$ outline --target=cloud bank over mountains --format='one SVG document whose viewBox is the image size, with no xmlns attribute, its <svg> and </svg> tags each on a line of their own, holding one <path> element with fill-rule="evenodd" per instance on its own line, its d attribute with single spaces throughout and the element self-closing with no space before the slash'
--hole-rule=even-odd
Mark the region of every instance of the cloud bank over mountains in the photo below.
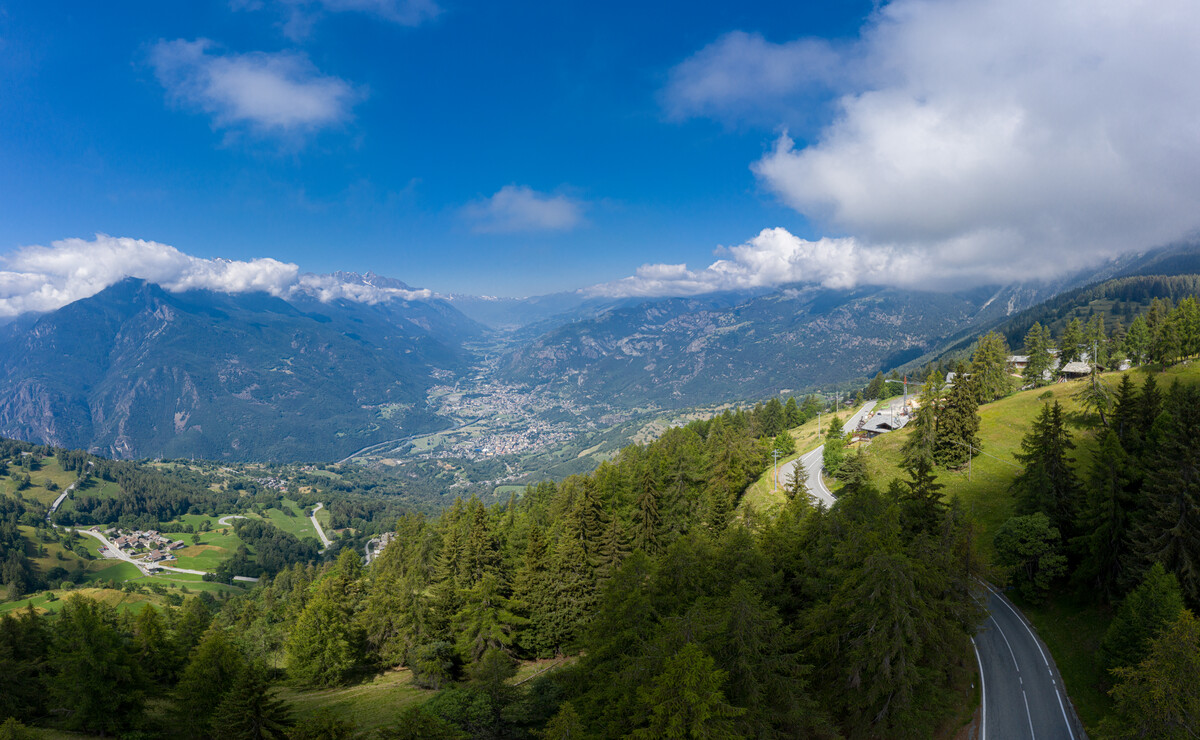
<svg viewBox="0 0 1200 740">
<path fill-rule="evenodd" d="M 916 286 L 1056 277 L 1121 253 L 1153 247 L 1193 235 L 1200 224 L 1200 86 L 1200 16 L 1191 0 L 1164 0 L 1154 3 L 1083 3 L 1066 0 L 894 0 L 873 13 L 857 41 L 838 46 L 807 38 L 776 44 L 742 31 L 725 35 L 673 69 L 662 98 L 669 117 L 705 116 L 729 123 L 799 123 L 789 117 L 815 89 L 833 92 L 832 116 L 798 147 L 785 132 L 752 168 L 763 188 L 838 239 L 796 243 L 767 231 L 700 273 L 681 271 L 666 279 L 648 267 L 622 285 L 688 293 L 703 285 L 769 279 L 754 272 L 764 260 L 770 273 L 840 285 L 888 279 Z M 846 250 L 836 270 L 823 255 L 830 242 Z"/>
<path fill-rule="evenodd" d="M 23 313 L 49 311 L 95 294 L 127 277 L 144 279 L 173 292 L 202 289 L 228 293 L 266 292 L 282 299 L 306 294 L 325 302 L 340 299 L 371 303 L 392 299 L 413 300 L 430 299 L 433 294 L 428 290 L 406 290 L 343 280 L 330 275 L 302 274 L 297 265 L 267 258 L 242 261 L 196 258 L 168 245 L 145 240 L 97 235 L 93 240 L 69 239 L 53 242 L 50 247 L 36 246 L 25 247 L 5 256 L 0 262 L 6 269 L 0 271 L 0 317 L 12 317 Z"/>
</svg>

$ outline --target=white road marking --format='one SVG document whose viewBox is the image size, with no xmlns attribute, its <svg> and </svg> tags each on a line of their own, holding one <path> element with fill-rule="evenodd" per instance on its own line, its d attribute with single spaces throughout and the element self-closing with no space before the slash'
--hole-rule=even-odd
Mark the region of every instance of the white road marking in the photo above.
<svg viewBox="0 0 1200 740">
<path fill-rule="evenodd" d="M 986 687 L 982 662 L 975 640 L 971 638 L 972 645 L 976 655 L 979 668 L 980 681 L 981 685 L 981 727 L 980 740 L 986 740 L 986 721 L 987 717 L 986 710 Z"/>
</svg>

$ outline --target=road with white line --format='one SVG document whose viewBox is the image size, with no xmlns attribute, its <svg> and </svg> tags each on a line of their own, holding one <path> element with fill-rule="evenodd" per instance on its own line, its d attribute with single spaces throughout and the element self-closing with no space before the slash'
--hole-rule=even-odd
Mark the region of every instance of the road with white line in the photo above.
<svg viewBox="0 0 1200 740">
<path fill-rule="evenodd" d="M 979 666 L 982 689 L 980 740 L 1086 740 L 1086 735 L 1067 697 L 1061 676 L 1049 653 L 1028 622 L 1015 606 L 992 586 L 980 583 L 989 614 L 972 641 Z M 798 462 L 806 473 L 810 492 L 829 507 L 836 501 L 822 480 L 823 445 L 778 469 L 781 486 Z M 843 427 L 847 433 L 856 428 L 859 420 L 866 417 L 875 402 L 867 402 Z"/>
<path fill-rule="evenodd" d="M 777 483 L 781 488 L 786 487 L 795 466 L 799 463 L 807 476 L 807 483 L 810 493 L 827 507 L 832 507 L 835 497 L 825 484 L 822 477 L 824 444 L 815 449 L 794 460 L 779 466 L 777 473 Z M 848 434 L 854 431 L 862 420 L 868 417 L 876 402 L 872 400 L 867 402 L 843 424 L 843 431 Z"/>
<path fill-rule="evenodd" d="M 978 739 L 1009 740 L 1080 740 L 1085 737 L 1065 692 L 1061 677 L 1049 653 L 1026 620 L 1006 597 L 989 585 L 984 584 L 989 614 L 973 640 L 979 665 L 982 684 L 982 729 Z"/>
</svg>

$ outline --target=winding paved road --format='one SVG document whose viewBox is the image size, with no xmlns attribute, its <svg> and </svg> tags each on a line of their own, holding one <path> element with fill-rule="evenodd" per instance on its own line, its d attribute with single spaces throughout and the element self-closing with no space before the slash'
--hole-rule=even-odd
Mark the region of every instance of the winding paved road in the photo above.
<svg viewBox="0 0 1200 740">
<path fill-rule="evenodd" d="M 823 453 L 824 445 L 822 445 L 794 460 L 779 466 L 777 473 L 777 483 L 781 488 L 786 486 L 794 467 L 799 463 L 806 474 L 809 490 L 816 499 L 823 502 L 828 508 L 833 505 L 835 498 L 824 482 L 821 473 L 823 466 Z M 871 413 L 876 401 L 868 401 L 845 422 L 842 429 L 847 434 L 857 429 L 859 423 Z"/>
<path fill-rule="evenodd" d="M 989 584 L 980 583 L 989 613 L 973 640 L 982 683 L 981 727 L 978 740 L 1062 740 L 1086 740 L 1086 735 L 1066 694 L 1062 678 L 1049 652 L 1037 637 L 1032 627 L 1011 602 Z M 823 446 L 779 468 L 780 481 L 785 480 L 797 461 L 807 473 L 810 492 L 831 507 L 835 499 L 822 482 Z M 866 403 L 845 425 L 844 429 L 849 433 L 874 404 Z"/>
<path fill-rule="evenodd" d="M 323 503 L 318 503 L 316 507 L 313 510 L 310 518 L 324 547 L 321 552 L 328 549 L 332 542 L 326 535 L 316 516 L 317 512 L 323 508 Z"/>
<path fill-rule="evenodd" d="M 1066 696 L 1061 677 L 1050 655 L 1023 616 L 1004 596 L 988 584 L 984 584 L 990 614 L 973 640 L 982 680 L 982 729 L 978 740 L 1009 740 L 1079 740 L 1086 737 Z"/>
</svg>

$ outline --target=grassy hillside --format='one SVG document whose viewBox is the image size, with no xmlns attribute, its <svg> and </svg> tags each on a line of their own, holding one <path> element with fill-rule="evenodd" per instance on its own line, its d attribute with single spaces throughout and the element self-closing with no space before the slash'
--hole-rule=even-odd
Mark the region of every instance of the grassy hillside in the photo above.
<svg viewBox="0 0 1200 740">
<path fill-rule="evenodd" d="M 1013 456 L 1042 406 L 1056 400 L 1062 405 L 1076 446 L 1073 455 L 1078 473 L 1088 469 L 1097 445 L 1092 426 L 1073 397 L 1085 381 L 1076 381 L 1025 391 L 979 408 L 981 454 L 975 457 L 969 469 L 937 471 L 937 480 L 944 486 L 943 497 L 957 496 L 977 524 L 978 552 L 990 564 L 993 538 L 998 527 L 1016 511 L 1010 487 L 1020 468 Z M 1101 676 L 1093 657 L 1111 619 L 1110 609 L 1080 602 L 1070 595 L 1059 594 L 1043 605 L 1020 604 L 1054 654 L 1071 697 L 1086 725 L 1093 726 L 1112 704 L 1100 687 Z M 863 448 L 871 478 L 884 488 L 891 480 L 908 478 L 901 466 L 901 449 L 911 430 L 904 430 L 876 438 Z M 1172 367 L 1156 376 L 1160 387 L 1167 387 L 1173 382 L 1200 383 L 1200 363 L 1192 362 Z M 1129 371 L 1139 387 L 1148 372 L 1142 368 Z M 1115 389 L 1122 373 L 1106 373 L 1105 380 Z"/>
</svg>

